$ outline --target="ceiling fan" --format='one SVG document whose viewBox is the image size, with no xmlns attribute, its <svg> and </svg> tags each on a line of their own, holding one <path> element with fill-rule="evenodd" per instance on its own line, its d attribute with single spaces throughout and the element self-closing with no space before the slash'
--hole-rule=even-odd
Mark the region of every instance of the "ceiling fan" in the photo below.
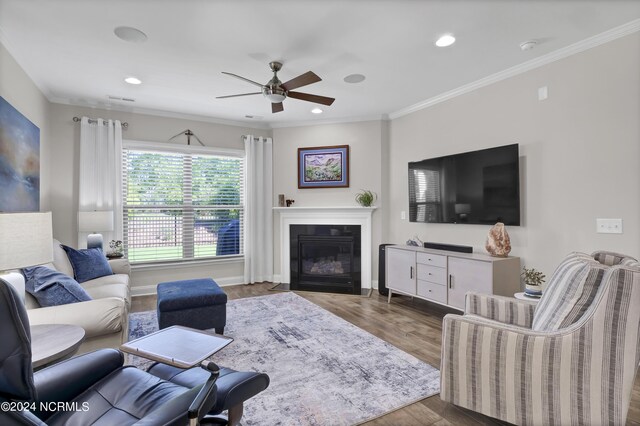
<svg viewBox="0 0 640 426">
<path fill-rule="evenodd" d="M 293 91 L 295 89 L 321 81 L 321 78 L 314 73 L 309 71 L 283 83 L 278 78 L 277 73 L 282 67 L 282 63 L 273 61 L 268 64 L 273 72 L 273 78 L 264 85 L 232 73 L 226 72 L 221 72 L 260 87 L 262 91 L 234 95 L 220 96 L 216 98 L 218 99 L 263 94 L 272 104 L 272 113 L 282 112 L 284 108 L 282 101 L 288 97 L 329 106 L 336 100 L 333 98 Z"/>
</svg>

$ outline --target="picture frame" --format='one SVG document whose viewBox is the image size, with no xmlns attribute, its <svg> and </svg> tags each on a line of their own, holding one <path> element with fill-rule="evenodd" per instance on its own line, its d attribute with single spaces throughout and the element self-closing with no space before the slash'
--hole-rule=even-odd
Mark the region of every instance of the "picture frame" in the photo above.
<svg viewBox="0 0 640 426">
<path fill-rule="evenodd" d="M 326 146 L 298 148 L 298 189 L 319 188 L 330 188 L 349 187 L 349 145 L 337 145 L 335 146 Z"/>
<path fill-rule="evenodd" d="M 40 129 L 0 95 L 0 212 L 36 212 L 40 210 Z"/>
</svg>

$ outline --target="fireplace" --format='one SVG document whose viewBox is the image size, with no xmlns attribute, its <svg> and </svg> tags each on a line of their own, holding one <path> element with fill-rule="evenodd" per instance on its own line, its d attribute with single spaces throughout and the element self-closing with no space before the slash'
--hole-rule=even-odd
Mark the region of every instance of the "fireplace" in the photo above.
<svg viewBox="0 0 640 426">
<path fill-rule="evenodd" d="M 303 225 L 328 225 L 328 234 L 332 234 L 330 229 L 341 229 L 344 225 L 355 226 L 359 229 L 359 241 L 356 242 L 360 260 L 354 264 L 357 269 L 362 293 L 370 293 L 372 286 L 371 276 L 372 272 L 372 215 L 376 208 L 370 207 L 345 206 L 339 207 L 323 206 L 321 207 L 302 206 L 298 207 L 273 207 L 279 218 L 276 233 L 280 234 L 280 251 L 275 253 L 276 264 L 280 264 L 279 273 L 274 274 L 274 282 L 278 282 L 282 289 L 290 289 L 292 269 L 292 256 L 296 256 L 297 265 L 297 243 L 292 248 L 290 235 L 292 226 Z M 310 232 L 304 235 L 312 235 Z"/>
<path fill-rule="evenodd" d="M 302 290 L 354 294 L 361 294 L 361 230 L 359 225 L 290 225 L 290 289 L 295 290 Z"/>
</svg>

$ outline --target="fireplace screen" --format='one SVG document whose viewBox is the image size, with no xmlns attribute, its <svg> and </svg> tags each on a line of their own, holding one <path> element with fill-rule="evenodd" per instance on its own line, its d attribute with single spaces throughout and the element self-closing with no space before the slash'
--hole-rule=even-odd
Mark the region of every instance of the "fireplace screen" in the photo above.
<svg viewBox="0 0 640 426">
<path fill-rule="evenodd" d="M 347 237 L 317 236 L 300 235 L 298 240 L 299 246 L 299 259 L 302 264 L 301 271 L 303 275 L 339 275 L 350 274 L 352 269 L 354 246 L 354 238 L 351 236 Z"/>
<path fill-rule="evenodd" d="M 292 237 L 291 284 L 291 289 L 334 292 L 360 294 L 360 235 L 358 231 L 355 235 L 349 230 L 332 228 L 330 232 L 324 233 L 315 226 L 311 229 L 303 229 L 293 233 Z"/>
</svg>

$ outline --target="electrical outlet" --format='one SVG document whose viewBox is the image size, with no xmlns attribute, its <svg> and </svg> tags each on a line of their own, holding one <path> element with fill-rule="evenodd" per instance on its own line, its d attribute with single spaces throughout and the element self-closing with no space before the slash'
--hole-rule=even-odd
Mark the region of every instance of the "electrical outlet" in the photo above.
<svg viewBox="0 0 640 426">
<path fill-rule="evenodd" d="M 616 218 L 612 219 L 606 218 L 597 218 L 596 223 L 597 227 L 596 232 L 598 233 L 623 234 L 622 225 L 622 219 L 618 219 Z"/>
</svg>

